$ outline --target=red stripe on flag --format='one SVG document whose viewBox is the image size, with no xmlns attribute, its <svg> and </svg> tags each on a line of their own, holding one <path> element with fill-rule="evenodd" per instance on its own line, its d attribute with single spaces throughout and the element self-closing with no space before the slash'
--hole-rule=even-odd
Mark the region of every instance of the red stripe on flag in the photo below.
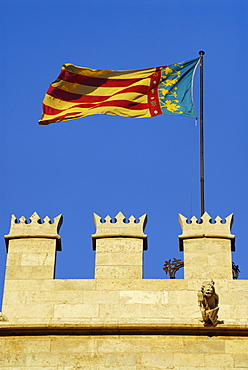
<svg viewBox="0 0 248 370">
<path fill-rule="evenodd" d="M 63 70 L 61 70 L 60 74 L 57 78 L 67 82 L 81 84 L 81 85 L 105 87 L 123 87 L 128 86 L 141 80 L 140 78 L 136 79 L 111 79 L 96 77 L 92 77 L 74 74 L 70 72 Z"/>
<path fill-rule="evenodd" d="M 137 103 L 132 101 L 124 100 L 111 100 L 113 101 L 100 102 L 102 103 L 94 104 L 77 104 L 70 108 L 83 108 L 92 109 L 100 107 L 119 107 L 128 109 L 133 110 L 139 110 L 148 109 L 148 104 L 144 103 Z M 69 111 L 70 107 L 69 109 L 61 109 L 63 110 L 56 109 L 46 105 L 43 102 L 43 112 L 47 115 L 55 115 L 60 113 L 64 111 L 64 112 Z"/>
<path fill-rule="evenodd" d="M 148 95 L 149 91 L 149 86 L 139 85 L 135 86 L 132 86 L 121 90 L 115 93 L 108 96 L 103 96 L 83 95 L 77 94 L 63 90 L 60 89 L 56 87 L 50 86 L 47 92 L 47 94 L 55 98 L 63 101 L 79 103 L 82 102 L 100 102 L 108 99 L 109 97 L 124 93 L 131 93 L 133 92 L 139 94 Z"/>
<path fill-rule="evenodd" d="M 54 118 L 49 120 L 39 121 L 39 124 L 42 125 L 47 125 L 51 123 L 64 121 L 66 119 L 70 119 L 81 118 L 81 112 L 74 112 L 72 113 L 68 113 L 64 115 L 62 115 L 58 118 Z"/>
<path fill-rule="evenodd" d="M 57 99 L 64 101 L 75 103 L 79 102 L 90 101 L 102 101 L 109 97 L 107 96 L 97 96 L 85 95 L 77 94 L 63 90 L 60 89 L 56 87 L 50 86 L 47 92 L 47 95 L 49 95 Z"/>
</svg>

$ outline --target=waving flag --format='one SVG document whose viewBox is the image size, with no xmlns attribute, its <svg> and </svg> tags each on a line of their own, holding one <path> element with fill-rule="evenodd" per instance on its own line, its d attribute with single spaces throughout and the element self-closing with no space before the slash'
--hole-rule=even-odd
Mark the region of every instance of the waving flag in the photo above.
<svg viewBox="0 0 248 370">
<path fill-rule="evenodd" d="M 58 77 L 50 86 L 45 96 L 43 103 L 43 112 L 42 117 L 39 123 L 45 125 L 55 122 L 59 122 L 83 117 L 95 114 L 108 114 L 135 118 L 152 117 L 163 113 L 170 115 L 179 115 L 191 117 L 197 117 L 193 105 L 192 90 L 194 73 L 199 61 L 199 58 L 189 61 L 171 65 L 153 68 L 136 70 L 124 71 L 100 70 L 78 67 L 71 64 L 64 64 Z"/>
</svg>

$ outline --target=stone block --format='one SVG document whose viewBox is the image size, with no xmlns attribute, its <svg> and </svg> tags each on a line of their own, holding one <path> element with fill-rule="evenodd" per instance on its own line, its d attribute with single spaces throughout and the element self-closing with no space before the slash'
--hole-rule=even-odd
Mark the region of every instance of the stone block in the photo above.
<svg viewBox="0 0 248 370">
<path fill-rule="evenodd" d="M 241 338 L 237 339 L 233 338 L 227 338 L 226 342 L 225 340 L 226 353 L 231 354 L 248 354 L 248 339 L 247 337 L 245 338 Z"/>
<path fill-rule="evenodd" d="M 17 303 L 17 305 L 21 303 L 21 304 L 28 305 L 40 303 L 40 304 L 47 303 L 54 304 L 75 303 L 83 303 L 84 299 L 84 292 L 74 291 L 58 291 L 54 290 L 48 291 L 41 291 L 43 290 L 38 291 L 34 290 L 35 291 L 11 291 L 4 295 L 4 305 Z"/>
<path fill-rule="evenodd" d="M 26 364 L 26 358 L 24 354 L 8 353 L 2 353 L 0 357 L 0 367 L 1 369 L 5 366 L 9 368 L 9 369 L 13 369 L 18 368 L 18 370 L 20 366 L 25 366 Z"/>
<path fill-rule="evenodd" d="M 95 278 L 98 279 L 114 279 L 112 278 L 119 279 L 138 279 L 142 278 L 143 272 L 142 265 L 138 266 L 132 266 L 128 265 L 130 266 L 96 266 L 95 273 Z"/>
<path fill-rule="evenodd" d="M 55 252 L 56 245 L 56 241 L 55 239 L 45 238 L 37 238 L 33 237 L 35 238 L 22 238 L 12 239 L 9 241 L 8 250 L 8 254 L 19 252 L 22 253 L 30 253 L 28 252 L 35 253 L 39 253 L 50 252 L 54 251 Z"/>
<path fill-rule="evenodd" d="M 230 306 L 230 315 L 232 319 L 238 319 L 247 318 L 248 316 L 248 306 L 244 304 L 242 305 L 236 304 L 234 304 Z"/>
<path fill-rule="evenodd" d="M 21 266 L 54 266 L 54 260 L 55 256 L 54 253 L 48 252 L 41 252 L 39 253 L 22 253 L 21 264 Z"/>
<path fill-rule="evenodd" d="M 240 291 L 242 294 L 244 291 L 248 291 L 248 280 L 242 280 L 236 279 L 238 280 L 233 280 L 229 282 L 229 291 Z"/>
<path fill-rule="evenodd" d="M 28 279 L 22 280 L 24 279 L 14 280 L 16 279 L 8 280 L 10 279 L 6 280 L 5 281 L 5 285 L 4 289 L 5 295 L 10 291 L 38 291 L 43 289 L 44 290 L 52 290 L 53 286 L 52 285 L 53 280 L 49 279 L 50 280 L 45 279 L 33 280 L 34 279 L 26 280 Z"/>
<path fill-rule="evenodd" d="M 129 336 L 126 336 L 124 340 L 119 336 L 108 335 L 107 337 L 95 336 L 96 341 L 97 351 L 100 353 L 110 353 L 108 352 L 115 353 L 129 353 L 134 352 L 138 349 L 137 348 L 133 346 L 133 341 L 129 342 Z"/>
<path fill-rule="evenodd" d="M 143 307 L 139 304 L 119 305 L 121 304 L 100 304 L 99 307 L 99 317 L 102 318 L 122 318 L 135 316 L 136 317 L 140 317 L 142 316 L 141 311 L 141 307 Z"/>
<path fill-rule="evenodd" d="M 189 304 L 186 306 L 185 307 L 182 303 L 180 306 L 179 315 L 179 317 L 187 319 L 185 318 L 188 318 L 201 319 L 201 315 L 200 310 L 197 304 L 196 303 L 194 304 Z M 174 314 L 172 317 L 175 316 Z"/>
<path fill-rule="evenodd" d="M 120 299 L 120 293 L 118 290 L 117 292 L 113 291 L 109 291 L 105 290 L 107 291 L 85 291 L 84 294 L 84 303 L 87 304 L 92 304 L 107 303 L 111 302 L 111 304 L 115 304 L 119 303 Z"/>
<path fill-rule="evenodd" d="M 25 336 L 23 340 L 23 352 L 24 354 L 37 353 L 41 354 L 42 353 L 46 353 L 48 356 L 50 353 L 50 343 L 51 339 L 32 337 L 33 336 L 29 337 Z"/>
<path fill-rule="evenodd" d="M 107 354 L 106 357 L 105 363 L 107 367 L 112 366 L 110 367 L 117 366 L 115 367 L 124 366 L 135 366 L 137 358 L 137 355 L 133 354 L 124 353 L 118 354 L 120 353 L 109 353 L 111 354 Z"/>
<path fill-rule="evenodd" d="M 127 290 L 133 290 L 135 289 L 137 285 L 135 284 L 141 284 L 142 280 L 143 279 L 134 279 L 130 278 L 124 279 L 115 279 L 113 278 L 99 279 L 95 278 L 96 286 L 96 290 L 107 290 L 111 291 L 112 290 L 116 291 Z"/>
<path fill-rule="evenodd" d="M 23 303 L 15 304 L 5 304 L 3 301 L 3 311 L 8 318 L 11 318 L 11 321 L 17 319 L 21 320 L 24 319 L 34 319 L 39 323 L 46 319 L 51 319 L 53 316 L 53 309 L 52 305 L 48 304 L 21 304 Z"/>
<path fill-rule="evenodd" d="M 220 301 L 221 303 L 219 305 L 220 307 L 218 315 L 220 319 L 226 321 L 224 320 L 229 319 L 231 318 L 230 309 L 230 305 L 224 305 L 223 306 L 222 301 Z"/>
<path fill-rule="evenodd" d="M 150 343 L 150 347 L 149 352 L 154 353 L 178 353 L 183 352 L 184 345 L 183 342 L 183 337 L 181 336 L 166 336 L 162 335 L 160 336 L 156 336 L 148 337 L 146 341 Z"/>
<path fill-rule="evenodd" d="M 149 352 L 151 349 L 151 345 L 152 341 L 150 336 L 129 335 L 121 336 L 116 336 L 111 335 L 104 337 L 96 336 L 96 344 L 98 352 L 103 353 L 132 353 L 132 354 L 144 352 Z"/>
<path fill-rule="evenodd" d="M 66 353 L 64 352 L 71 353 L 86 353 L 84 352 L 90 353 L 97 352 L 97 348 L 95 343 L 95 339 L 88 336 L 80 336 L 74 337 L 76 336 L 68 336 L 62 337 L 58 336 L 56 337 L 52 337 L 50 341 L 50 349 L 51 353 Z"/>
<path fill-rule="evenodd" d="M 188 280 L 172 279 L 131 279 L 129 278 L 125 279 L 121 279 L 108 278 L 104 279 L 95 279 L 96 285 L 96 290 L 121 290 L 125 291 L 129 290 L 146 291 L 179 291 L 179 295 L 182 290 L 188 289 Z M 201 279 L 197 285 L 197 290 L 201 285 Z"/>
<path fill-rule="evenodd" d="M 229 239 L 221 238 L 216 238 L 214 236 L 207 238 L 201 238 L 185 239 L 183 243 L 184 245 L 184 279 L 195 279 L 197 278 L 206 279 L 214 278 L 212 279 L 232 279 L 231 250 L 231 242 Z"/>
<path fill-rule="evenodd" d="M 97 370 L 135 370 L 137 369 L 136 365 L 126 365 L 120 366 L 122 365 L 114 366 L 110 366 L 106 367 L 105 365 L 103 366 L 101 366 L 97 367 Z M 96 370 L 94 369 L 96 368 L 92 369 L 92 370 Z"/>
<path fill-rule="evenodd" d="M 142 257 L 143 251 L 137 252 L 136 253 L 132 252 L 128 253 L 128 252 L 119 253 L 113 252 L 98 252 L 97 250 L 96 257 L 96 264 L 97 266 L 102 265 L 110 266 L 123 265 L 130 265 L 130 261 L 132 265 L 138 265 L 142 266 Z"/>
<path fill-rule="evenodd" d="M 234 290 L 236 291 L 227 291 L 222 295 L 220 295 L 222 305 L 223 304 L 229 304 L 235 303 L 235 305 L 247 305 L 248 299 L 248 291 L 242 291 L 242 293 L 239 289 L 238 291 Z"/>
<path fill-rule="evenodd" d="M 205 354 L 205 365 L 211 368 L 216 367 L 223 366 L 221 367 L 233 369 L 234 367 L 234 360 L 233 356 L 229 354 L 225 354 L 209 353 L 210 354 Z"/>
<path fill-rule="evenodd" d="M 122 291 L 118 294 L 120 294 L 120 304 L 126 304 L 130 303 L 131 304 L 135 303 L 148 304 L 167 304 L 168 302 L 168 292 L 162 291 L 154 292 L 156 291 Z"/>
<path fill-rule="evenodd" d="M 247 370 L 248 366 L 248 354 L 245 354 L 241 355 L 236 355 L 234 356 L 234 360 L 235 370 L 238 366 L 239 367 L 244 369 L 245 367 Z"/>
<path fill-rule="evenodd" d="M 198 305 L 197 296 L 197 292 L 195 291 L 181 291 L 180 293 L 179 291 L 180 303 L 182 306 L 182 307 L 190 305 Z M 176 291 L 175 294 L 177 293 Z"/>
<path fill-rule="evenodd" d="M 56 279 L 52 281 L 53 285 L 53 289 L 55 289 L 59 291 L 61 290 L 68 291 L 79 291 L 81 292 L 87 290 L 95 290 L 96 283 L 96 279 Z"/>
<path fill-rule="evenodd" d="M 100 311 L 99 317 L 104 318 L 112 317 L 117 318 L 131 318 L 135 317 L 135 319 L 140 319 L 151 318 L 158 319 L 169 318 L 175 316 L 172 313 L 175 307 L 172 308 L 167 305 L 147 304 L 136 303 L 132 304 L 128 304 L 100 304 Z M 171 311 L 171 316 L 169 315 Z"/>
<path fill-rule="evenodd" d="M 140 355 L 140 359 L 138 363 L 143 367 L 141 368 L 158 369 L 167 369 L 174 368 L 174 355 L 169 353 L 164 354 L 163 352 L 159 353 L 141 353 Z"/>
<path fill-rule="evenodd" d="M 179 303 L 179 305 L 173 304 L 175 305 L 169 304 L 165 307 L 164 312 L 164 317 L 169 318 L 170 318 L 174 321 L 175 317 L 180 323 L 182 322 L 181 315 L 181 307 Z M 183 321 L 185 324 L 185 319 Z"/>
<path fill-rule="evenodd" d="M 60 353 L 56 354 L 52 353 L 34 353 L 32 354 L 27 354 L 26 357 L 26 365 L 28 370 L 31 367 L 39 366 L 45 368 L 45 369 L 50 367 L 52 368 L 57 365 L 55 364 L 60 364 L 60 366 L 65 366 L 69 363 L 71 363 L 71 355 L 68 353 Z"/>
<path fill-rule="evenodd" d="M 73 318 L 82 318 L 87 317 L 89 318 L 94 317 L 98 317 L 98 306 L 93 304 L 55 304 L 54 307 L 54 318 L 60 319 Z"/>
<path fill-rule="evenodd" d="M 195 368 L 200 367 L 204 367 L 205 362 L 204 359 L 204 354 L 196 353 L 193 354 L 189 353 L 177 353 L 175 354 L 174 355 L 174 366 L 178 366 L 180 367 L 182 366 L 187 367 L 194 366 Z"/>
<path fill-rule="evenodd" d="M 10 253 L 7 255 L 6 266 L 19 266 L 21 265 L 22 253 L 23 252 L 16 252 L 14 253 Z"/>
<path fill-rule="evenodd" d="M 116 237 L 114 238 L 105 238 L 97 239 L 96 242 L 96 251 L 99 252 L 112 252 L 119 253 L 138 252 L 142 252 L 143 250 L 143 241 L 142 239 L 134 238 L 127 238 Z"/>
<path fill-rule="evenodd" d="M 23 280 L 25 279 L 29 280 L 36 279 L 53 279 L 54 277 L 54 267 L 48 266 L 7 266 L 6 269 L 6 280 L 15 280 L 19 279 Z"/>
<path fill-rule="evenodd" d="M 192 339 L 192 337 L 185 337 L 183 340 L 183 352 L 186 353 L 196 353 L 215 354 L 215 353 L 224 354 L 225 352 L 225 341 L 223 340 L 218 339 L 214 338 L 205 339 L 201 337 L 195 337 L 195 335 Z"/>
<path fill-rule="evenodd" d="M 169 305 L 179 305 L 181 301 L 181 293 L 183 292 L 179 291 L 169 291 L 167 292 L 168 294 L 168 301 Z"/>
<path fill-rule="evenodd" d="M 23 341 L 21 338 L 15 337 L 0 337 L 0 357 L 5 353 L 21 353 L 23 349 Z"/>
</svg>

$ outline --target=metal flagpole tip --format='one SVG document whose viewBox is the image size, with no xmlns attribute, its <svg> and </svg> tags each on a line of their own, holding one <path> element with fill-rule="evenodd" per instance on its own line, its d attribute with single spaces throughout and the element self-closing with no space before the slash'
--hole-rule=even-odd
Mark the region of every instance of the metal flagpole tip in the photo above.
<svg viewBox="0 0 248 370">
<path fill-rule="evenodd" d="M 206 53 L 203 51 L 199 51 L 199 55 L 202 56 Z"/>
</svg>

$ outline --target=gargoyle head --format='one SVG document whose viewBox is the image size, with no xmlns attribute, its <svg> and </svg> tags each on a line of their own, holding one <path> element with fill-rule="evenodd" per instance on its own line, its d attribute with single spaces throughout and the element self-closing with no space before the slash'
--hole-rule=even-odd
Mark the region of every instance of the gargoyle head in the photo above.
<svg viewBox="0 0 248 370">
<path fill-rule="evenodd" d="M 214 282 L 213 280 L 209 280 L 211 281 L 207 281 L 203 282 L 201 289 L 201 291 L 206 298 L 209 298 L 215 293 Z"/>
</svg>

